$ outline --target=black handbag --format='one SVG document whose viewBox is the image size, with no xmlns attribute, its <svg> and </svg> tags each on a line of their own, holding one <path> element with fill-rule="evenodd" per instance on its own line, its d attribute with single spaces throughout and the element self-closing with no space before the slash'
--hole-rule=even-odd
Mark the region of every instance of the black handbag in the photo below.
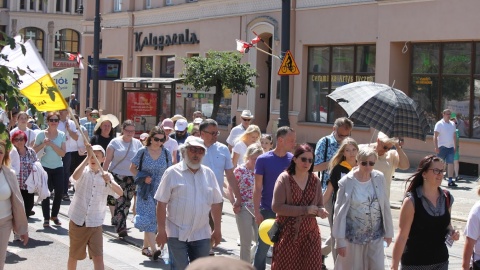
<svg viewBox="0 0 480 270">
<path fill-rule="evenodd" d="M 480 260 L 476 260 L 476 261 L 474 260 L 472 264 L 472 265 L 471 269 L 476 270 L 480 270 Z"/>
<path fill-rule="evenodd" d="M 281 231 L 283 226 L 276 221 L 275 221 L 271 228 L 270 229 L 267 234 L 272 242 L 275 243 L 279 241 Z"/>
</svg>

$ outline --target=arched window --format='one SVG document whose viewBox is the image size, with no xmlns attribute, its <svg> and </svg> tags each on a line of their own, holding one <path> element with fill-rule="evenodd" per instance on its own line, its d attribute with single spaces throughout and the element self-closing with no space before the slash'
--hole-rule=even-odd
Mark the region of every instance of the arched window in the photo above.
<svg viewBox="0 0 480 270">
<path fill-rule="evenodd" d="M 55 33 L 55 54 L 54 58 L 57 60 L 68 59 L 65 52 L 77 54 L 79 51 L 79 42 L 80 36 L 78 32 L 74 30 L 70 29 L 61 29 Z"/>
<path fill-rule="evenodd" d="M 19 33 L 23 38 L 25 41 L 29 39 L 33 40 L 39 52 L 42 57 L 44 56 L 44 33 L 41 29 L 34 27 L 25 27 L 20 30 Z"/>
</svg>

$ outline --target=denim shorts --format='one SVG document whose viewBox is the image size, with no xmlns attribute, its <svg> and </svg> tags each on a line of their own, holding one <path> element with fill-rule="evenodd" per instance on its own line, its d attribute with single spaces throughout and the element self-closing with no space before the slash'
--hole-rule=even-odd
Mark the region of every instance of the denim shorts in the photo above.
<svg viewBox="0 0 480 270">
<path fill-rule="evenodd" d="M 440 147 L 439 148 L 439 152 L 437 156 L 441 158 L 448 164 L 453 164 L 454 158 L 454 153 L 455 155 L 454 149 L 453 147 L 449 148 L 442 146 Z"/>
</svg>

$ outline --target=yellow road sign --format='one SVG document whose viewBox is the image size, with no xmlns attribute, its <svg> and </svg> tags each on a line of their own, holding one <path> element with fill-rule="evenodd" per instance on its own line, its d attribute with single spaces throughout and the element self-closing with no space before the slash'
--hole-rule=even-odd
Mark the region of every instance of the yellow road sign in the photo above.
<svg viewBox="0 0 480 270">
<path fill-rule="evenodd" d="M 299 75 L 300 73 L 299 69 L 293 57 L 293 56 L 289 50 L 288 49 L 284 57 L 281 65 L 278 71 L 278 75 L 282 76 L 289 75 Z"/>
</svg>

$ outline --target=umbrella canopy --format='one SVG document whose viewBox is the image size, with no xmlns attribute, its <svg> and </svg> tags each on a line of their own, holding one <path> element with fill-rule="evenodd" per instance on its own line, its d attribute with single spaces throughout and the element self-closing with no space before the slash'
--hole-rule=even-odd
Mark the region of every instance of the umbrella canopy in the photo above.
<svg viewBox="0 0 480 270">
<path fill-rule="evenodd" d="M 339 87 L 327 96 L 335 101 L 346 111 L 349 116 L 385 133 L 388 137 L 406 137 L 418 139 L 425 141 L 428 132 L 430 128 L 423 111 L 416 102 L 401 91 L 385 84 L 380 84 L 372 82 L 361 81 L 352 83 Z"/>
</svg>

